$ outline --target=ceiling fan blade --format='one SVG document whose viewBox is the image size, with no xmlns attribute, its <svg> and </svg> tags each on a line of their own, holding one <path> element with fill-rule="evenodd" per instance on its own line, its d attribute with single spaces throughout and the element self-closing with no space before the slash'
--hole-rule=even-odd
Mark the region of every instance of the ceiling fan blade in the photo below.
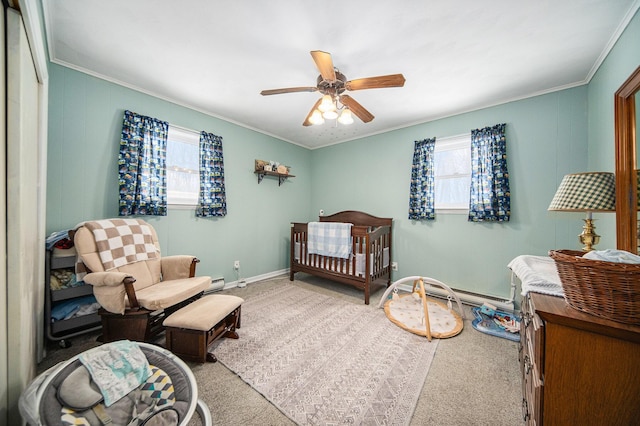
<svg viewBox="0 0 640 426">
<path fill-rule="evenodd" d="M 321 98 L 317 100 L 313 107 L 310 111 L 306 117 L 304 123 L 303 121 L 303 126 L 311 126 L 313 123 L 310 122 L 310 118 L 314 111 L 317 109 L 320 104 L 322 100 L 322 98 Z"/>
<path fill-rule="evenodd" d="M 348 107 L 352 112 L 354 114 L 361 120 L 365 123 L 367 123 L 373 120 L 374 116 L 360 104 L 348 95 L 340 95 L 340 102 L 344 105 Z"/>
<path fill-rule="evenodd" d="M 291 88 L 273 89 L 260 91 L 260 94 L 264 96 L 270 95 L 290 93 L 299 92 L 314 92 L 318 90 L 317 87 L 293 87 Z"/>
<path fill-rule="evenodd" d="M 336 81 L 336 76 L 335 71 L 331 56 L 329 53 L 322 51 L 312 51 L 310 52 L 317 67 L 323 79 L 329 81 Z"/>
<path fill-rule="evenodd" d="M 405 84 L 405 77 L 401 74 L 394 74 L 390 75 L 380 76 L 352 80 L 345 83 L 345 88 L 350 91 L 368 89 L 378 88 L 401 87 Z"/>
</svg>

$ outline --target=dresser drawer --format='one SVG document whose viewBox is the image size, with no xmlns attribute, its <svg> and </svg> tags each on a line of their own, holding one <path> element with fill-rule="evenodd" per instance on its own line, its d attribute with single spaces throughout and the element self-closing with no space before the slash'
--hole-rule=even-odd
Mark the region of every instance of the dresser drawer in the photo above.
<svg viewBox="0 0 640 426">
<path fill-rule="evenodd" d="M 536 423 L 540 423 L 539 419 L 541 418 L 540 412 L 542 405 L 542 400 L 543 394 L 542 390 L 543 384 L 540 368 L 540 364 L 533 363 L 529 372 L 528 376 L 529 390 L 528 388 L 530 409 L 532 419 L 536 421 Z M 533 352 L 533 347 L 529 349 Z M 535 358 L 535 353 L 533 353 L 533 354 Z"/>
<path fill-rule="evenodd" d="M 532 349 L 530 355 L 532 357 L 532 361 L 538 368 L 541 373 L 543 373 L 542 368 L 544 360 L 543 358 L 544 350 L 544 323 L 536 313 L 531 300 L 528 294 L 523 300 L 522 305 L 521 338 L 521 345 L 525 342 L 530 342 Z"/>
<path fill-rule="evenodd" d="M 528 295 L 523 298 L 521 309 L 521 327 L 520 356 L 523 390 L 523 400 L 522 407 L 523 419 L 527 425 L 537 425 L 541 424 L 541 413 L 543 393 L 542 389 L 543 385 L 542 375 L 544 347 L 544 323 L 536 313 L 533 305 Z"/>
</svg>

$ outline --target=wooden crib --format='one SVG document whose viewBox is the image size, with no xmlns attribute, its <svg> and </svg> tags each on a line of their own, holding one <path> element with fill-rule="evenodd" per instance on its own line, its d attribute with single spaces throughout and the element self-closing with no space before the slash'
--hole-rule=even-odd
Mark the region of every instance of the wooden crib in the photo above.
<svg viewBox="0 0 640 426">
<path fill-rule="evenodd" d="M 364 291 L 364 298 L 365 304 L 369 304 L 371 284 L 383 284 L 387 286 L 391 284 L 392 226 L 392 219 L 376 217 L 363 212 L 355 211 L 343 211 L 332 215 L 319 217 L 319 222 L 340 222 L 353 224 L 351 233 L 352 239 L 352 255 L 347 259 L 308 253 L 307 240 L 307 223 L 291 223 L 290 273 L 290 280 L 293 281 L 295 272 L 304 272 L 354 286 Z"/>
</svg>

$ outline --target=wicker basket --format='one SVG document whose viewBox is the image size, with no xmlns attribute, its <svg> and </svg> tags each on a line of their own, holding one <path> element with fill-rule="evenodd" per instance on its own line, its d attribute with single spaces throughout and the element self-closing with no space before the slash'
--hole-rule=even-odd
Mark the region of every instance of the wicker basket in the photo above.
<svg viewBox="0 0 640 426">
<path fill-rule="evenodd" d="M 567 250 L 553 250 L 548 253 L 554 259 L 563 287 L 566 301 L 570 306 L 587 313 L 618 322 L 629 324 L 640 325 L 640 264 L 632 264 L 609 262 L 581 258 L 584 252 Z"/>
</svg>

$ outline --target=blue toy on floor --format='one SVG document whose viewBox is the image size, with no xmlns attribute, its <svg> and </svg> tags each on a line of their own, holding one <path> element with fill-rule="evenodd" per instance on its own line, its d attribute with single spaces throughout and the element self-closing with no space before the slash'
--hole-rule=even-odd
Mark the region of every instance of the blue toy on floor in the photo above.
<svg viewBox="0 0 640 426">
<path fill-rule="evenodd" d="M 492 307 L 473 307 L 472 311 L 475 318 L 472 322 L 472 326 L 477 330 L 484 333 L 514 341 L 520 341 L 519 328 L 519 322 L 514 315 L 492 309 Z"/>
</svg>

